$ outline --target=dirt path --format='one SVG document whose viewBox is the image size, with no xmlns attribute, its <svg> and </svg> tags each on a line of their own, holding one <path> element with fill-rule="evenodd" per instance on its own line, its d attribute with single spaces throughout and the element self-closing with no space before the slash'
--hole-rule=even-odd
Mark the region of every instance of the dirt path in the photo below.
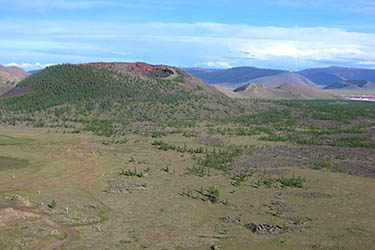
<svg viewBox="0 0 375 250">
<path fill-rule="evenodd" d="M 66 237 L 65 239 L 54 242 L 41 249 L 44 250 L 52 250 L 59 247 L 68 242 L 74 239 L 79 236 L 79 232 L 76 230 L 72 228 L 70 228 L 64 225 L 58 224 L 52 221 L 45 215 L 41 215 L 42 220 L 49 226 L 55 228 L 66 235 Z"/>
<path fill-rule="evenodd" d="M 58 230 L 62 233 L 66 235 L 66 237 L 62 240 L 56 241 L 49 244 L 43 248 L 41 249 L 44 250 L 51 250 L 55 249 L 72 240 L 78 237 L 80 233 L 76 230 L 67 226 L 60 224 L 58 224 L 49 219 L 50 218 L 46 215 L 37 213 L 32 211 L 38 207 L 23 207 L 0 205 L 0 209 L 4 209 L 11 208 L 15 210 L 16 210 L 29 213 L 35 215 L 39 217 L 43 220 L 45 224 Z"/>
</svg>

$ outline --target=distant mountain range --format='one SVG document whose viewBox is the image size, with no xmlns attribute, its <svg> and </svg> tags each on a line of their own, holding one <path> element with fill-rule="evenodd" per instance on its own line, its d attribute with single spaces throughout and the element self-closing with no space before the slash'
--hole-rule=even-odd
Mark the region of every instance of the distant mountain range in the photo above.
<svg viewBox="0 0 375 250">
<path fill-rule="evenodd" d="M 375 82 L 375 70 L 371 69 L 352 68 L 342 67 L 330 67 L 326 68 L 316 68 L 308 69 L 297 72 L 299 74 L 304 76 L 312 81 L 317 84 L 324 85 L 328 86 L 329 85 L 344 81 L 351 80 L 366 80 L 371 82 Z"/>
<path fill-rule="evenodd" d="M 27 71 L 27 73 L 32 74 L 36 73 L 42 70 L 43 69 L 38 69 L 34 70 L 31 70 Z"/>
<path fill-rule="evenodd" d="M 350 80 L 365 80 L 371 82 L 375 82 L 375 70 L 368 69 L 352 68 L 339 67 L 317 68 L 308 69 L 297 72 L 291 72 L 282 70 L 268 69 L 263 69 L 252 67 L 239 67 L 222 70 L 214 69 L 190 68 L 184 68 L 185 71 L 193 75 L 210 84 L 214 84 L 234 89 L 250 83 L 254 83 L 261 84 L 268 88 L 275 88 L 286 83 L 293 83 L 300 86 L 319 89 L 332 84 L 331 90 L 338 83 Z M 358 89 L 359 85 L 353 86 L 354 89 Z"/>
<path fill-rule="evenodd" d="M 374 90 L 375 88 L 375 83 L 365 80 L 345 80 L 347 81 L 343 81 L 335 83 L 325 87 L 324 89 L 346 89 L 350 90 L 359 89 L 369 89 Z"/>
<path fill-rule="evenodd" d="M 185 71 L 210 84 L 215 84 L 223 86 L 232 88 L 236 88 L 241 86 L 245 84 L 251 80 L 263 77 L 272 76 L 283 73 L 288 72 L 286 71 L 280 70 L 264 69 L 252 67 L 238 67 L 222 70 L 215 70 L 211 69 L 209 70 L 198 68 L 194 68 L 192 69 L 188 68 L 184 68 Z"/>
</svg>

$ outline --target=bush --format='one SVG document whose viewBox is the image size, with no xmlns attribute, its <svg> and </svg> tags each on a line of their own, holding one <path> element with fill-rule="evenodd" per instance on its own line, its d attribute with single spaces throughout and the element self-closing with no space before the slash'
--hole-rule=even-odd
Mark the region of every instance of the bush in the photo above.
<svg viewBox="0 0 375 250">
<path fill-rule="evenodd" d="M 55 200 L 52 200 L 50 204 L 48 204 L 48 207 L 52 209 L 55 209 L 57 205 Z"/>
</svg>

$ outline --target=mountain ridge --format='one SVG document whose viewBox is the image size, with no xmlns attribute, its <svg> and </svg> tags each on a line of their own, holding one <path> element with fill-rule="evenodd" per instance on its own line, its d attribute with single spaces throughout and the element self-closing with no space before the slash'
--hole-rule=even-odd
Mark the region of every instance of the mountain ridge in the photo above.
<svg viewBox="0 0 375 250">
<path fill-rule="evenodd" d="M 338 82 L 349 80 L 367 80 L 375 83 L 375 70 L 373 69 L 356 68 L 350 67 L 344 67 L 330 66 L 332 67 L 318 68 L 312 68 L 296 72 L 304 76 L 317 84 L 329 86 L 328 85 L 334 84 Z"/>
<path fill-rule="evenodd" d="M 344 81 L 338 82 L 327 86 L 323 89 L 337 89 L 356 90 L 360 90 L 358 89 L 367 90 L 374 90 L 375 88 L 375 83 L 365 80 L 346 80 Z"/>
<path fill-rule="evenodd" d="M 210 84 L 214 84 L 234 89 L 246 84 L 253 82 L 263 84 L 267 87 L 274 88 L 288 82 L 293 82 L 299 85 L 318 89 L 339 82 L 347 80 L 367 80 L 371 82 L 375 82 L 375 70 L 371 69 L 343 67 L 331 66 L 332 67 L 313 68 L 301 70 L 302 71 L 292 72 L 284 70 L 272 69 L 264 69 L 253 67 L 241 66 L 243 67 L 238 67 L 220 70 L 220 69 L 188 68 L 183 68 L 188 72 L 193 75 Z"/>
</svg>

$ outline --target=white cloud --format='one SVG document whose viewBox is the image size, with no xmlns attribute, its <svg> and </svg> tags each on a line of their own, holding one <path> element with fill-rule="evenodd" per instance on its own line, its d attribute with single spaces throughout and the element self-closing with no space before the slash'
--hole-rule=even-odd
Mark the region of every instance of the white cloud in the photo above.
<svg viewBox="0 0 375 250">
<path fill-rule="evenodd" d="M 8 67 L 13 66 L 23 68 L 27 70 L 39 69 L 54 65 L 55 64 L 41 64 L 40 62 L 32 63 L 22 63 L 10 62 L 12 63 L 8 63 L 4 65 Z"/>
<path fill-rule="evenodd" d="M 219 61 L 215 62 L 208 62 L 203 64 L 209 67 L 227 68 L 230 68 L 231 67 L 229 63 L 228 62 Z"/>
<path fill-rule="evenodd" d="M 362 61 L 357 64 L 364 65 L 375 65 L 375 61 Z"/>
<path fill-rule="evenodd" d="M 288 28 L 272 27 L 259 27 L 243 25 L 231 25 L 215 23 L 175 24 L 171 24 L 165 23 L 157 25 L 158 29 L 169 31 L 162 33 L 164 41 L 166 39 L 177 42 L 183 42 L 216 48 L 221 58 L 226 57 L 231 57 L 248 58 L 260 60 L 268 60 L 272 58 L 279 57 L 306 60 L 329 60 L 334 61 L 351 60 L 355 61 L 362 60 L 366 61 L 375 57 L 375 49 L 374 44 L 375 38 L 375 34 L 371 33 L 365 33 L 351 32 L 341 29 L 336 28 L 314 27 L 305 28 L 295 27 Z M 157 36 L 153 39 L 160 39 Z"/>
</svg>

